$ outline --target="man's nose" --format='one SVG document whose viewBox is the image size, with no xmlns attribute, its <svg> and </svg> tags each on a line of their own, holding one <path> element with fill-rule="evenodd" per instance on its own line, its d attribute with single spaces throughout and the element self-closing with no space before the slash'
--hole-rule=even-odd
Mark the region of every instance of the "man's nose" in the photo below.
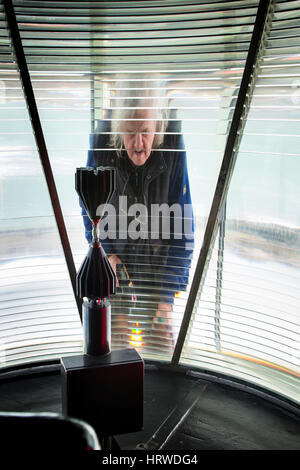
<svg viewBox="0 0 300 470">
<path fill-rule="evenodd" d="M 139 150 L 143 148 L 143 144 L 142 135 L 141 133 L 136 133 L 135 136 L 134 145 L 135 143 L 135 149 Z"/>
</svg>

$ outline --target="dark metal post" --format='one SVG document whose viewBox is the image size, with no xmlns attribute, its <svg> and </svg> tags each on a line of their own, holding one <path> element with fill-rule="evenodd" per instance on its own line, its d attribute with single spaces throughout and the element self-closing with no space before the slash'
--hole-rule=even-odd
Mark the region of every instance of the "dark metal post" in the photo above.
<svg viewBox="0 0 300 470">
<path fill-rule="evenodd" d="M 13 5 L 11 0 L 3 0 L 4 9 L 7 23 L 10 34 L 23 88 L 25 98 L 31 121 L 32 127 L 47 185 L 62 246 L 70 278 L 73 290 L 79 313 L 81 320 L 82 304 L 81 299 L 76 296 L 76 271 L 72 253 L 59 200 L 53 175 L 43 132 L 37 107 L 30 76 L 25 56 Z"/>
<path fill-rule="evenodd" d="M 198 291 L 202 289 L 208 262 L 215 238 L 220 213 L 227 195 L 230 181 L 233 171 L 243 127 L 245 122 L 255 81 L 255 69 L 266 34 L 268 30 L 273 6 L 273 0 L 260 0 L 242 79 L 234 113 L 226 144 L 222 163 L 211 208 L 206 228 L 202 245 L 187 302 L 179 334 L 172 359 L 172 365 L 178 364 L 190 322 L 192 315 L 195 302 Z"/>
</svg>

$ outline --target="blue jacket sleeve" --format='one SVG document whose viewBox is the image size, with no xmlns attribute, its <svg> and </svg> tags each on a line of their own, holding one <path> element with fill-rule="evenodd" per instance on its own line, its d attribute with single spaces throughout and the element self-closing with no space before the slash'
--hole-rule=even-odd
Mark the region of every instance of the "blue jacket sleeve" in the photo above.
<svg viewBox="0 0 300 470">
<path fill-rule="evenodd" d="M 174 204 L 178 204 L 181 210 L 180 212 L 181 216 L 180 220 L 172 220 L 173 226 L 173 230 L 171 230 L 171 236 L 168 249 L 168 255 L 165 266 L 166 270 L 163 283 L 164 301 L 169 302 L 173 302 L 174 292 L 185 291 L 188 283 L 189 273 L 194 247 L 194 221 L 189 181 L 188 174 L 186 151 L 181 151 L 178 156 L 178 160 L 175 169 L 175 173 L 169 194 L 169 208 Z M 180 238 L 175 237 L 179 230 Z M 181 142 L 182 148 L 183 141 Z"/>
</svg>

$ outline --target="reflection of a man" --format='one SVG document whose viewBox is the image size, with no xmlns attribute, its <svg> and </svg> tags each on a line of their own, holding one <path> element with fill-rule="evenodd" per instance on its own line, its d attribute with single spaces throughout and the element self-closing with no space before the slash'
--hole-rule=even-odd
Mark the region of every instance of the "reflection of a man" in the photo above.
<svg viewBox="0 0 300 470">
<path fill-rule="evenodd" d="M 129 332 L 124 327 L 131 328 L 129 312 L 143 329 L 143 341 L 147 350 L 160 350 L 164 347 L 172 345 L 172 307 L 176 293 L 185 290 L 188 279 L 188 273 L 192 251 L 192 235 L 193 229 L 190 192 L 185 151 L 178 121 L 172 120 L 166 121 L 163 109 L 153 97 L 153 92 L 146 87 L 142 90 L 135 90 L 131 83 L 130 97 L 119 99 L 110 120 L 99 121 L 97 133 L 93 136 L 92 147 L 88 154 L 87 167 L 114 166 L 116 170 L 116 190 L 110 202 L 115 211 L 115 230 L 110 232 L 108 222 L 102 243 L 118 279 L 117 284 L 121 297 L 114 296 L 112 315 L 114 332 L 117 332 L 117 326 L 128 334 L 124 346 L 128 345 Z M 149 231 L 137 231 L 132 235 L 129 230 L 124 234 L 124 226 L 128 228 L 135 218 L 135 227 L 139 228 L 139 221 L 143 215 L 145 221 L 140 227 L 147 227 Z M 91 243 L 91 224 L 83 209 L 87 240 Z M 134 207 L 143 207 L 144 211 L 131 212 Z M 127 221 L 125 225 L 119 221 L 125 215 Z M 191 219 L 188 224 L 184 223 L 184 217 Z M 127 207 L 124 211 L 124 200 Z M 111 131 L 111 135 L 104 133 Z"/>
</svg>

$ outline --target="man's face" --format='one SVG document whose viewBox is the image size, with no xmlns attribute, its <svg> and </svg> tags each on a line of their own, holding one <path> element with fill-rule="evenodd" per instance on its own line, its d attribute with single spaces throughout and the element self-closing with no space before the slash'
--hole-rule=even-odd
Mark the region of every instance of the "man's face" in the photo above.
<svg viewBox="0 0 300 470">
<path fill-rule="evenodd" d="M 133 119 L 140 119 L 136 121 L 132 120 L 124 121 L 121 126 L 122 137 L 124 146 L 131 161 L 136 165 L 143 165 L 150 156 L 154 139 L 156 127 L 156 122 L 153 118 L 153 110 L 143 110 L 137 110 Z"/>
</svg>

